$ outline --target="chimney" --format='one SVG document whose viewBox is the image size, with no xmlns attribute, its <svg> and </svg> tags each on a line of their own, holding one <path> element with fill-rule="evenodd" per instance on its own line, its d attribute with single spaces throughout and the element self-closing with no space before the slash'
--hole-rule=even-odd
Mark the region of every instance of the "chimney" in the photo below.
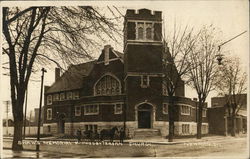
<svg viewBox="0 0 250 159">
<path fill-rule="evenodd" d="M 60 75 L 60 68 L 55 68 L 55 82 L 59 79 Z"/>
<path fill-rule="evenodd" d="M 111 48 L 111 45 L 105 45 L 104 48 L 104 56 L 105 54 L 104 59 L 104 64 L 107 65 L 109 64 L 109 52 Z"/>
</svg>

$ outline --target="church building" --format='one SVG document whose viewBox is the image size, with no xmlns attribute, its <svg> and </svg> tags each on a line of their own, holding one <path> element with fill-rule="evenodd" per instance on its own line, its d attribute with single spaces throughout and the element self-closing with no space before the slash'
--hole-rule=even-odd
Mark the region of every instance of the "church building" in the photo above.
<svg viewBox="0 0 250 159">
<path fill-rule="evenodd" d="M 116 126 L 120 128 L 124 127 L 127 135 L 132 138 L 141 133 L 152 132 L 163 137 L 168 135 L 168 110 L 169 100 L 163 76 L 163 55 L 164 47 L 162 37 L 162 13 L 159 11 L 153 11 L 146 9 L 137 10 L 127 10 L 124 21 L 124 48 L 123 53 L 116 51 L 109 45 L 104 46 L 103 50 L 100 50 L 100 54 L 99 59 L 76 65 L 72 65 L 60 77 L 60 70 L 56 67 L 55 74 L 55 82 L 49 87 L 45 87 L 44 122 L 43 129 L 45 134 L 74 134 L 78 128 L 100 132 L 100 130 Z M 197 131 L 196 127 L 197 117 L 197 101 L 185 97 L 185 89 L 184 82 L 180 82 L 180 85 L 175 93 L 174 118 L 176 135 L 194 135 Z M 203 109 L 203 117 L 202 134 L 208 133 L 208 124 L 206 108 Z"/>
</svg>

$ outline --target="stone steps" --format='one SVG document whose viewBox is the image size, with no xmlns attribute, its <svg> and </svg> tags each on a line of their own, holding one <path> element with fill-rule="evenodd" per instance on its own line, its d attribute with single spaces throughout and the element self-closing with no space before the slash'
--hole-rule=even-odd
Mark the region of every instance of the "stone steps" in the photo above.
<svg viewBox="0 0 250 159">
<path fill-rule="evenodd" d="M 136 139 L 140 139 L 155 138 L 161 138 L 161 135 L 160 130 L 156 129 L 136 129 L 134 132 L 134 137 L 132 138 Z"/>
</svg>

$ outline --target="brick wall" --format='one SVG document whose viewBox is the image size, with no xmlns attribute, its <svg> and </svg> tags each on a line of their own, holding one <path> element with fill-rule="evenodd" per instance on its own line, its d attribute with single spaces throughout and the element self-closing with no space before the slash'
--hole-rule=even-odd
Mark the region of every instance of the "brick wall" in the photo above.
<svg viewBox="0 0 250 159">
<path fill-rule="evenodd" d="M 213 134 L 224 135 L 225 133 L 225 118 L 224 120 L 225 112 L 225 108 L 223 107 L 217 107 L 215 108 L 208 108 L 208 115 L 209 129 L 209 133 Z"/>
</svg>

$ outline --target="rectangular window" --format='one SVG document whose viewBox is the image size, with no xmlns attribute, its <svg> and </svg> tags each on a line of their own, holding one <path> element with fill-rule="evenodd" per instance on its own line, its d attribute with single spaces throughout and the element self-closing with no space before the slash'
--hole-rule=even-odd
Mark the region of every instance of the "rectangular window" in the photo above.
<svg viewBox="0 0 250 159">
<path fill-rule="evenodd" d="M 47 98 L 47 105 L 51 105 L 52 103 L 52 95 L 48 95 Z"/>
<path fill-rule="evenodd" d="M 202 117 L 206 117 L 206 110 L 204 108 L 202 111 Z"/>
<path fill-rule="evenodd" d="M 79 99 L 79 92 L 77 91 L 76 90 L 73 94 L 73 98 L 75 99 Z"/>
<path fill-rule="evenodd" d="M 67 99 L 70 100 L 72 99 L 72 92 L 67 92 Z"/>
<path fill-rule="evenodd" d="M 153 23 L 137 22 L 136 25 L 136 39 L 139 40 L 153 40 L 154 32 L 153 27 Z"/>
<path fill-rule="evenodd" d="M 80 116 L 81 114 L 81 107 L 79 106 L 75 106 L 75 116 Z"/>
<path fill-rule="evenodd" d="M 168 104 L 167 103 L 163 103 L 163 114 L 168 114 Z"/>
<path fill-rule="evenodd" d="M 53 97 L 53 101 L 59 101 L 59 94 L 54 94 Z"/>
<path fill-rule="evenodd" d="M 141 77 L 141 86 L 142 88 L 146 88 L 149 87 L 149 76 L 144 75 L 142 76 Z"/>
<path fill-rule="evenodd" d="M 181 115 L 190 115 L 191 113 L 191 111 L 189 106 L 181 105 Z"/>
<path fill-rule="evenodd" d="M 84 108 L 84 115 L 95 115 L 99 114 L 99 105 L 85 105 Z"/>
<path fill-rule="evenodd" d="M 118 103 L 114 105 L 114 114 L 122 114 L 123 105 L 125 104 L 122 103 Z"/>
<path fill-rule="evenodd" d="M 60 93 L 60 101 L 66 100 L 65 99 L 65 93 Z"/>
<path fill-rule="evenodd" d="M 190 128 L 189 124 L 182 124 L 182 133 L 185 134 L 189 134 L 190 132 Z"/>
<path fill-rule="evenodd" d="M 48 108 L 47 111 L 47 120 L 52 120 L 52 108 Z"/>
</svg>

